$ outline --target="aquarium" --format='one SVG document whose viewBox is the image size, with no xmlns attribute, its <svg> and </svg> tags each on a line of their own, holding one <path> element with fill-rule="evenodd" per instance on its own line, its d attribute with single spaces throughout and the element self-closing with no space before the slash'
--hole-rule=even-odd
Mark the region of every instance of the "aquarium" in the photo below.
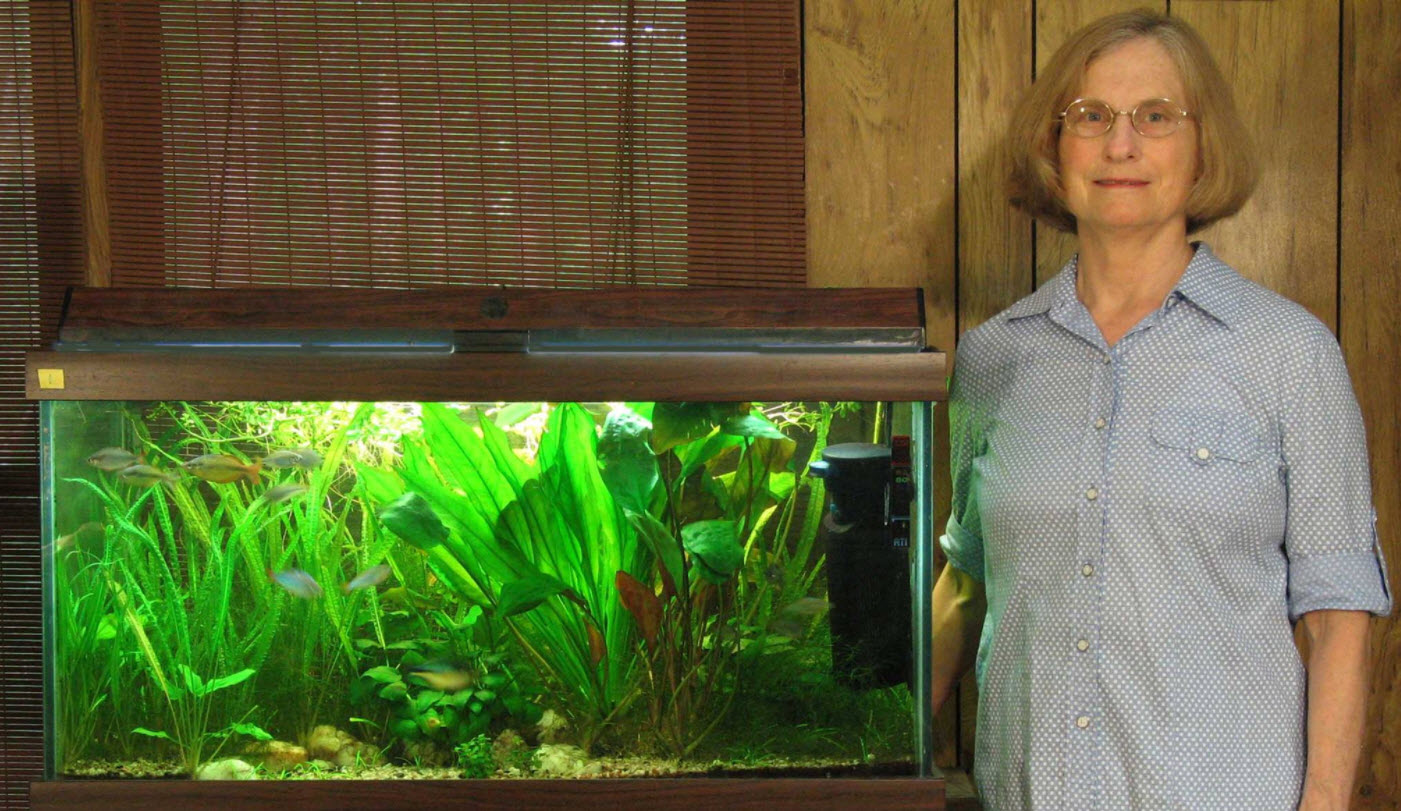
<svg viewBox="0 0 1401 811">
<path fill-rule="evenodd" d="M 547 778 L 725 775 L 927 774 L 927 717 L 921 696 L 930 549 L 928 437 L 933 399 L 909 399 L 910 390 L 942 391 L 942 381 L 914 384 L 898 375 L 931 368 L 927 353 L 866 347 L 736 351 L 733 345 L 638 350 L 646 332 L 628 332 L 628 352 L 571 331 L 569 348 L 485 352 L 415 348 L 398 356 L 341 350 L 210 351 L 207 335 L 184 346 L 71 344 L 30 359 L 41 402 L 49 779 L 171 777 L 225 780 Z"/>
</svg>

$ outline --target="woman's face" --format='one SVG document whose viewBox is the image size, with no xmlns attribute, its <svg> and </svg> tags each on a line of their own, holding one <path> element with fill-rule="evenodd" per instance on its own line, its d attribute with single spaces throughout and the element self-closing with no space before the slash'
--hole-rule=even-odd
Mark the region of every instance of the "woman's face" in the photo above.
<svg viewBox="0 0 1401 811">
<path fill-rule="evenodd" d="M 1109 132 L 1094 138 L 1079 137 L 1063 129 L 1059 138 L 1059 159 L 1064 203 L 1077 219 L 1077 230 L 1082 237 L 1091 231 L 1109 235 L 1131 231 L 1156 231 L 1168 227 L 1186 232 L 1186 202 L 1199 172 L 1198 133 L 1195 119 L 1188 117 L 1174 133 L 1162 138 L 1148 138 L 1135 131 L 1128 116 L 1117 116 Z M 1153 38 L 1139 38 L 1122 44 L 1091 62 L 1076 97 L 1106 101 L 1115 111 L 1129 111 L 1146 99 L 1167 98 L 1190 110 L 1180 76 L 1166 49 Z"/>
</svg>

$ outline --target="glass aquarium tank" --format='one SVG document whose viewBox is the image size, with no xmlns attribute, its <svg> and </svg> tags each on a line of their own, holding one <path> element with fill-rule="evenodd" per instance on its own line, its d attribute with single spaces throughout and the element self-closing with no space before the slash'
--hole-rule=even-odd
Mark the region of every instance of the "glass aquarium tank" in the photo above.
<svg viewBox="0 0 1401 811">
<path fill-rule="evenodd" d="M 30 356 L 31 394 L 41 401 L 49 779 L 175 777 L 208 780 L 407 779 L 723 776 L 929 776 L 924 668 L 931 542 L 928 441 L 932 402 L 943 397 L 943 356 L 924 350 L 909 291 L 882 294 L 911 322 L 827 326 L 844 291 L 806 291 L 801 314 L 745 313 L 724 323 L 657 324 L 668 300 L 694 309 L 695 294 L 629 294 L 627 320 L 609 310 L 606 327 L 577 291 L 571 321 L 508 313 L 550 293 L 504 297 L 508 329 L 467 328 L 442 312 L 481 314 L 501 292 L 441 296 L 422 313 L 346 329 L 284 312 L 261 325 L 235 313 L 254 294 L 205 291 L 92 291 L 74 298 L 57 350 Z M 155 324 L 180 295 L 219 298 L 206 323 Z M 325 318 L 345 318 L 345 307 L 325 302 Z"/>
</svg>

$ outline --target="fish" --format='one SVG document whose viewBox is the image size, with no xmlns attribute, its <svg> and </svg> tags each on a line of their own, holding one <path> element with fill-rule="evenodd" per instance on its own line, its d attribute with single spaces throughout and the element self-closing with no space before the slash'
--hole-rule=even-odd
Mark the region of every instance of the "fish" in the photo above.
<svg viewBox="0 0 1401 811">
<path fill-rule="evenodd" d="M 86 463 L 103 471 L 114 472 L 136 465 L 140 464 L 144 461 L 141 456 L 121 448 L 113 447 L 104 447 L 86 458 Z"/>
<path fill-rule="evenodd" d="M 102 553 L 105 539 L 105 527 L 97 522 L 86 522 L 78 527 L 75 531 L 57 538 L 54 543 L 55 552 L 64 552 L 81 551 L 100 557 Z"/>
<path fill-rule="evenodd" d="M 178 475 L 167 473 L 150 465 L 142 464 L 135 464 L 119 470 L 116 474 L 119 479 L 129 484 L 144 487 L 148 487 L 162 482 L 168 486 L 179 480 Z"/>
<path fill-rule="evenodd" d="M 311 600 L 322 596 L 323 592 L 319 584 L 304 570 L 297 568 L 288 568 L 278 572 L 267 570 L 267 574 L 270 579 L 290 594 L 301 599 Z"/>
<path fill-rule="evenodd" d="M 282 502 L 308 491 L 308 485 L 299 483 L 285 483 L 270 488 L 261 495 L 266 503 L 273 504 Z"/>
<path fill-rule="evenodd" d="M 459 692 L 472 686 L 476 681 L 475 674 L 453 663 L 438 660 L 425 662 L 410 668 L 409 675 L 416 677 L 432 689 L 447 693 Z"/>
<path fill-rule="evenodd" d="M 262 463 L 246 464 L 231 456 L 220 454 L 206 454 L 187 461 L 183 466 L 198 478 L 214 483 L 231 483 L 243 478 L 254 484 L 259 483 L 259 473 L 262 467 Z"/>
<path fill-rule="evenodd" d="M 803 597 L 779 609 L 768 625 L 768 630 L 795 639 L 802 639 L 810 631 L 816 619 L 830 608 L 827 600 L 815 597 Z"/>
<path fill-rule="evenodd" d="M 265 467 L 273 469 L 281 469 L 292 467 L 312 468 L 321 465 L 321 456 L 309 448 L 291 450 L 287 449 L 278 450 L 262 458 L 261 463 Z"/>
<path fill-rule="evenodd" d="M 342 593 L 349 594 L 355 591 L 376 586 L 385 581 L 391 573 L 391 568 L 386 564 L 380 564 L 368 568 L 354 577 L 354 578 L 342 585 Z"/>
</svg>

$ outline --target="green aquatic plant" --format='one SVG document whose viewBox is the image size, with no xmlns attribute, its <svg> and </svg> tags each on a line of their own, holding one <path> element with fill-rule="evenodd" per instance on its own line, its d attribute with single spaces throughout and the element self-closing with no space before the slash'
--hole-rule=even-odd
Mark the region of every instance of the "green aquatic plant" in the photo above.
<svg viewBox="0 0 1401 811">
<path fill-rule="evenodd" d="M 151 421 L 178 426 L 181 433 L 165 435 L 161 444 L 187 454 L 213 453 L 261 458 L 279 448 L 315 445 L 314 464 L 262 472 L 266 478 L 256 486 L 246 483 L 214 484 L 185 480 L 171 491 L 183 523 L 195 538 L 216 541 L 227 536 L 237 551 L 238 585 L 234 609 L 240 616 L 263 619 L 269 633 L 238 649 L 238 660 L 259 669 L 260 676 L 247 686 L 243 697 L 262 696 L 292 737 L 303 737 L 326 716 L 339 716 L 347 699 L 343 687 L 354 679 L 362 663 L 348 631 L 360 604 L 377 602 L 373 591 L 343 592 L 338 586 L 359 572 L 384 560 L 392 540 L 372 538 L 364 544 L 363 529 L 371 517 L 354 496 L 354 480 L 345 461 L 352 452 L 383 444 L 374 425 L 380 404 L 230 403 L 163 403 L 166 418 Z M 274 584 L 267 575 L 296 567 L 321 589 L 312 599 L 300 599 Z"/>
<path fill-rule="evenodd" d="M 436 608 L 420 619 L 420 636 L 400 639 L 384 647 L 382 653 L 396 662 L 367 669 L 351 687 L 351 699 L 357 706 L 380 707 L 381 712 L 369 712 L 384 719 L 381 726 L 409 752 L 413 743 L 429 742 L 447 750 L 488 732 L 494 733 L 510 726 L 529 726 L 541 719 L 541 709 L 530 699 L 503 651 L 499 650 L 481 606 L 471 606 L 457 622 Z M 413 623 L 407 612 L 394 612 Z M 366 649 L 378 647 L 367 639 Z M 484 638 L 487 644 L 478 645 L 477 638 Z M 386 616 L 386 625 L 396 619 Z"/>
<path fill-rule="evenodd" d="M 681 757 L 690 754 L 724 717 L 738 683 L 744 639 L 741 633 L 743 582 L 737 573 L 766 532 L 778 507 L 791 497 L 794 476 L 788 468 L 796 444 L 750 404 L 659 403 L 634 405 L 629 411 L 611 413 L 603 434 L 612 439 L 600 454 L 605 480 L 636 531 L 654 554 L 655 570 L 644 580 L 624 571 L 615 572 L 614 586 L 638 627 L 638 653 L 646 672 L 639 689 L 646 697 L 651 731 L 666 748 Z"/>
<path fill-rule="evenodd" d="M 425 554 L 438 579 L 462 599 L 486 608 L 502 622 L 575 718 L 586 749 L 601 729 L 635 696 L 632 680 L 635 661 L 632 624 L 612 583 L 616 571 L 642 572 L 649 558 L 600 475 L 597 428 L 592 415 L 575 403 L 552 408 L 534 460 L 522 459 L 513 449 L 504 431 L 489 419 L 477 419 L 475 428 L 454 410 L 440 404 L 424 404 L 422 441 L 405 440 L 396 483 L 362 466 L 359 475 L 385 526 Z"/>
<path fill-rule="evenodd" d="M 497 769 L 493 757 L 491 740 L 484 734 L 480 734 L 456 747 L 457 763 L 461 778 L 467 779 L 478 779 L 490 777 Z"/>
<path fill-rule="evenodd" d="M 60 641 L 54 649 L 54 670 L 63 675 L 55 701 L 58 751 L 55 756 L 58 763 L 68 764 L 82 758 L 97 739 L 111 710 L 109 702 L 113 694 L 124 686 L 122 644 L 125 638 L 113 604 L 112 595 L 102 578 L 103 551 L 100 547 L 95 555 L 83 550 L 73 549 L 58 553 L 54 563 L 55 630 Z"/>
<path fill-rule="evenodd" d="M 211 694 L 244 682 L 255 673 L 252 669 L 245 669 L 207 682 L 186 665 L 180 664 L 177 668 L 181 677 L 180 684 L 166 682 L 163 687 L 171 717 L 173 734 L 164 731 L 135 727 L 133 733 L 169 741 L 180 751 L 182 767 L 192 775 L 203 762 L 214 760 L 232 737 L 242 735 L 262 741 L 272 740 L 272 736 L 262 728 L 246 720 L 257 708 L 252 707 L 244 713 L 243 717 L 218 730 L 209 730 L 213 706 Z M 216 744 L 206 757 L 205 751 L 210 743 Z"/>
</svg>

